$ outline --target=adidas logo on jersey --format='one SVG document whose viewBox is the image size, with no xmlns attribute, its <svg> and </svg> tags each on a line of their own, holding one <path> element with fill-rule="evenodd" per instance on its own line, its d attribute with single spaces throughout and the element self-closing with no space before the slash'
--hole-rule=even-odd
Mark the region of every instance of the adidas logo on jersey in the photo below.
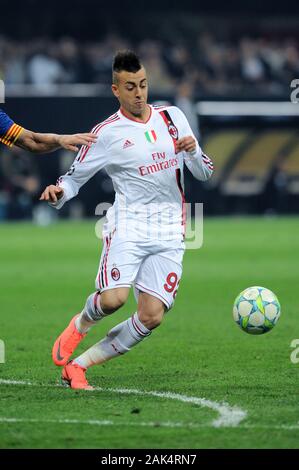
<svg viewBox="0 0 299 470">
<path fill-rule="evenodd" d="M 123 146 L 123 149 L 125 149 L 134 145 L 135 144 L 130 141 L 131 140 L 126 140 Z"/>
</svg>

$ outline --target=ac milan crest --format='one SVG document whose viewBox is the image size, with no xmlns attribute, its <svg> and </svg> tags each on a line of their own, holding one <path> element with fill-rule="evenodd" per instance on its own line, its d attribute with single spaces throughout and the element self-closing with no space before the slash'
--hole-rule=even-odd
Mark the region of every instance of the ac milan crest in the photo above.
<svg viewBox="0 0 299 470">
<path fill-rule="evenodd" d="M 168 129 L 169 133 L 173 139 L 177 140 L 178 138 L 178 129 L 173 124 L 169 124 Z"/>
<path fill-rule="evenodd" d="M 111 276 L 114 281 L 118 281 L 120 278 L 120 272 L 117 268 L 113 268 L 111 271 Z"/>
</svg>

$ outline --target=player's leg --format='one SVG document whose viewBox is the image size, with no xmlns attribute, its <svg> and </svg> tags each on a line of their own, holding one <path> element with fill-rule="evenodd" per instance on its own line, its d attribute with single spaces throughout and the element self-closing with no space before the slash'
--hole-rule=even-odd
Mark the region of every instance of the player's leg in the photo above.
<svg viewBox="0 0 299 470">
<path fill-rule="evenodd" d="M 85 374 L 87 369 L 94 365 L 99 365 L 115 357 L 125 354 L 147 337 L 152 333 L 150 332 L 161 323 L 166 307 L 161 300 L 146 293 L 140 292 L 137 311 L 128 319 L 118 324 L 107 333 L 106 337 L 83 353 L 65 366 L 62 372 L 62 383 L 75 389 L 80 389 L 91 390 L 92 388 L 87 382 Z"/>
<path fill-rule="evenodd" d="M 174 249 L 161 254 L 150 255 L 143 261 L 138 272 L 135 283 L 136 288 L 135 293 L 138 297 L 138 304 L 137 311 L 128 319 L 117 325 L 109 331 L 104 339 L 90 348 L 65 367 L 63 374 L 68 374 L 69 378 L 69 382 L 72 388 L 82 388 L 89 389 L 85 376 L 86 369 L 94 365 L 103 363 L 113 358 L 124 354 L 151 334 L 151 331 L 161 323 L 165 311 L 171 308 L 174 302 L 182 269 L 181 265 L 183 254 L 183 250 L 179 249 Z M 79 382 L 79 387 L 76 379 L 78 371 L 81 377 L 84 377 L 85 382 Z"/>
<path fill-rule="evenodd" d="M 84 308 L 77 318 L 76 317 L 75 325 L 78 331 L 82 334 L 86 334 L 92 326 L 106 316 L 112 314 L 125 304 L 129 294 L 129 287 L 119 287 L 104 291 L 101 293 L 98 291 L 92 294 L 88 297 Z"/>
<path fill-rule="evenodd" d="M 65 365 L 76 348 L 83 339 L 90 328 L 101 320 L 106 316 L 116 311 L 126 302 L 130 288 L 138 270 L 143 254 L 140 250 L 136 250 L 135 244 L 117 236 L 115 230 L 111 235 L 104 238 L 104 245 L 101 256 L 99 268 L 96 279 L 96 287 L 97 291 L 89 296 L 82 311 L 73 318 L 68 326 L 55 341 L 52 352 L 52 357 L 55 364 L 59 366 Z"/>
<path fill-rule="evenodd" d="M 85 307 L 76 320 L 75 325 L 78 331 L 83 334 L 87 332 L 91 325 L 96 323 L 104 317 L 113 313 L 125 304 L 129 294 L 129 288 L 114 288 L 101 293 L 97 292 L 88 297 Z M 138 309 L 139 318 L 147 328 L 152 329 L 159 325 L 164 313 L 163 302 L 159 301 L 157 298 L 150 295 L 145 295 L 139 298 Z M 149 318 L 147 315 L 148 311 Z"/>
<path fill-rule="evenodd" d="M 65 365 L 79 344 L 84 338 L 91 327 L 97 323 L 106 316 L 114 312 L 124 305 L 129 295 L 129 287 L 121 287 L 119 288 L 111 289 L 111 291 L 104 291 L 101 295 L 99 291 L 94 293 L 88 297 L 84 307 L 80 314 L 75 315 L 67 327 L 55 341 L 52 351 L 52 357 L 55 364 L 60 366 Z"/>
<path fill-rule="evenodd" d="M 138 318 L 142 325 L 151 331 L 156 328 L 160 325 L 163 319 L 164 314 L 167 309 L 166 305 L 159 299 L 149 294 L 144 292 L 140 292 L 138 299 L 138 305 L 137 310 L 138 314 Z"/>
<path fill-rule="evenodd" d="M 142 293 L 139 297 L 137 311 L 128 319 L 118 324 L 108 332 L 105 338 L 74 360 L 77 363 L 82 367 L 87 368 L 95 364 L 101 364 L 112 358 L 123 354 L 127 352 L 146 337 L 150 335 L 152 329 L 157 327 L 161 323 L 166 306 L 158 299 L 146 293 Z"/>
</svg>

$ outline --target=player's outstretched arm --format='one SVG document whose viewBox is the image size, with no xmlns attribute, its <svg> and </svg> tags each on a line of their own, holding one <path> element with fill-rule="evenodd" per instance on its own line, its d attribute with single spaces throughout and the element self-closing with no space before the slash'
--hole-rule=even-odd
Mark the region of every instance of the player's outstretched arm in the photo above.
<svg viewBox="0 0 299 470">
<path fill-rule="evenodd" d="M 61 187 L 54 185 L 48 185 L 42 193 L 39 199 L 40 200 L 42 200 L 46 201 L 50 203 L 55 203 L 63 197 L 64 193 L 63 189 Z"/>
<path fill-rule="evenodd" d="M 54 151 L 61 148 L 75 152 L 79 151 L 79 146 L 84 145 L 90 145 L 95 142 L 97 138 L 94 134 L 90 133 L 83 133 L 71 135 L 65 135 L 37 133 L 24 129 L 23 130 L 18 138 L 15 143 L 17 146 L 34 153 L 46 153 Z"/>
</svg>

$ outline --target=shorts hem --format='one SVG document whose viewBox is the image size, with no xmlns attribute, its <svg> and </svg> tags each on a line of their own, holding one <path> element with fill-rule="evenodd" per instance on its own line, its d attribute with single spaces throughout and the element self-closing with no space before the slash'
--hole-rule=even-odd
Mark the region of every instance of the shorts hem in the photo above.
<svg viewBox="0 0 299 470">
<path fill-rule="evenodd" d="M 132 286 L 132 284 L 128 284 L 129 283 L 125 284 L 116 284 L 109 286 L 108 286 L 101 288 L 97 288 L 97 290 L 101 293 L 107 290 L 109 290 L 121 287 L 126 287 L 131 288 Z"/>
<path fill-rule="evenodd" d="M 171 306 L 167 300 L 162 296 L 158 293 L 138 283 L 135 283 L 135 287 L 139 290 L 143 292 L 147 293 L 161 300 L 168 310 L 170 310 Z"/>
</svg>

